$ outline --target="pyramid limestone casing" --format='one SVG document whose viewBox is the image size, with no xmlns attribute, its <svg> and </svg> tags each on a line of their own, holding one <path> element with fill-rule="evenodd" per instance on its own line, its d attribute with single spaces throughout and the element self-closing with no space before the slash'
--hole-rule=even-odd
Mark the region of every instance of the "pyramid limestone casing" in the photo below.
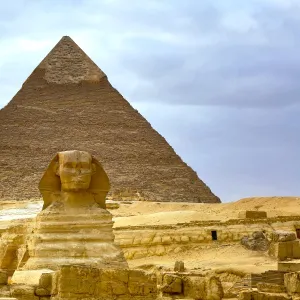
<svg viewBox="0 0 300 300">
<path fill-rule="evenodd" d="M 0 111 L 0 199 L 26 199 L 40 196 L 37 185 L 41 175 L 53 153 L 70 149 L 81 149 L 99 157 L 111 181 L 111 190 L 108 196 L 113 199 L 130 199 L 154 201 L 221 202 L 190 167 L 186 165 L 162 136 L 158 134 L 144 118 L 111 86 L 106 76 L 69 37 L 63 37 L 60 41 L 29 77 L 9 104 Z"/>
</svg>

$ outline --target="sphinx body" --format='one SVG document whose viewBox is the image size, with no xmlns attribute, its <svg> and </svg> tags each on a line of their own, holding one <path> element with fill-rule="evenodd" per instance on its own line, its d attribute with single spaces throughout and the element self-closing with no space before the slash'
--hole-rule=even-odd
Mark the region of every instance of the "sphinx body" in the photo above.
<svg viewBox="0 0 300 300">
<path fill-rule="evenodd" d="M 124 268 L 128 267 L 122 251 L 114 242 L 112 215 L 105 208 L 105 197 L 109 190 L 109 180 L 101 165 L 88 152 L 73 150 L 58 153 L 51 162 L 40 183 L 39 187 L 43 196 L 44 204 L 43 210 L 37 215 L 34 233 L 28 241 L 29 258 L 23 269 L 31 270 L 44 268 L 55 270 L 62 265 L 88 265 L 97 267 Z"/>
</svg>

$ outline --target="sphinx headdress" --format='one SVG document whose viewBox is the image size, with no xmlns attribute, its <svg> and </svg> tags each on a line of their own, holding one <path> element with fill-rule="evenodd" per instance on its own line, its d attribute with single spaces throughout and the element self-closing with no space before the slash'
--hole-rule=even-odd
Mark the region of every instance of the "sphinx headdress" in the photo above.
<svg viewBox="0 0 300 300">
<path fill-rule="evenodd" d="M 42 195 L 44 203 L 43 209 L 47 208 L 47 207 L 59 197 L 61 190 L 61 184 L 60 177 L 56 173 L 57 164 L 59 163 L 59 154 L 57 153 L 51 161 L 39 183 L 39 189 Z M 92 163 L 95 167 L 95 171 L 92 175 L 90 185 L 87 191 L 93 195 L 95 200 L 99 205 L 100 207 L 105 208 L 105 202 L 106 196 L 110 189 L 110 185 L 108 177 L 101 164 L 92 155 Z"/>
</svg>

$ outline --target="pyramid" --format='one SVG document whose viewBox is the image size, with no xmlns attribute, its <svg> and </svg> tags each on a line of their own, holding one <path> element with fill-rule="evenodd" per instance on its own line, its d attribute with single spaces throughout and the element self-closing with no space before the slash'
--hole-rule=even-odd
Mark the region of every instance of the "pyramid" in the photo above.
<svg viewBox="0 0 300 300">
<path fill-rule="evenodd" d="M 134 200 L 214 203 L 220 201 L 190 167 L 180 158 L 166 141 L 122 96 L 117 90 L 112 87 L 103 71 L 88 57 L 70 37 L 64 36 L 26 80 L 16 95 L 0 112 L 0 199 L 20 199 L 39 198 L 38 183 L 49 161 L 56 152 L 75 149 L 88 151 L 101 162 L 111 181 L 111 190 L 108 198 L 116 200 L 130 199 Z"/>
</svg>

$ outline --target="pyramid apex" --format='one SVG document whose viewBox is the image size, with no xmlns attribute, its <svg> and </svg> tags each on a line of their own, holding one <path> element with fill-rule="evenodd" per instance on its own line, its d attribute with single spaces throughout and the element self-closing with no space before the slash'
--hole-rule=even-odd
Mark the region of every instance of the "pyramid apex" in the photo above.
<svg viewBox="0 0 300 300">
<path fill-rule="evenodd" d="M 96 82 L 107 75 L 97 66 L 79 46 L 75 43 L 71 37 L 67 36 L 63 36 L 59 41 L 49 53 L 38 66 L 37 68 L 44 69 L 44 79 L 50 83 L 63 84 L 78 83 L 82 81 L 89 81 Z"/>
</svg>

